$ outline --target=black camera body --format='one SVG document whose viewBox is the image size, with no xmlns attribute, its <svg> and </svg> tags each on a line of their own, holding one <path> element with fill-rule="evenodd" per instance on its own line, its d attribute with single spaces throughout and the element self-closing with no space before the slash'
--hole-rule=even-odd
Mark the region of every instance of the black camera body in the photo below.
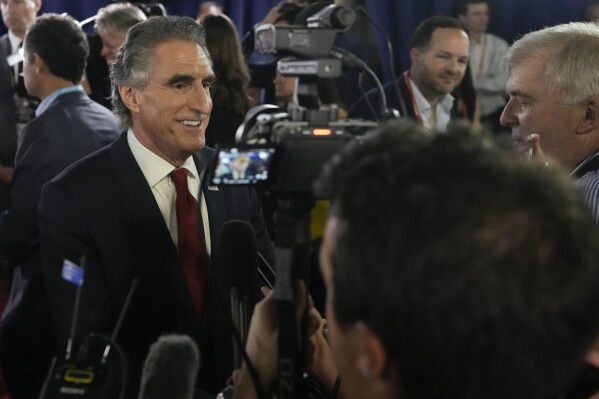
<svg viewBox="0 0 599 399">
<path fill-rule="evenodd" d="M 338 108 L 337 104 L 321 105 L 318 96 L 317 85 L 318 79 L 331 79 L 341 76 L 343 60 L 334 56 L 333 48 L 336 36 L 339 31 L 349 28 L 355 18 L 353 11 L 342 6 L 330 5 L 306 19 L 307 26 L 288 26 L 280 27 L 270 24 L 259 25 L 255 30 L 255 47 L 258 52 L 286 57 L 279 60 L 277 68 L 281 75 L 299 77 L 294 97 L 296 101 L 289 104 L 287 110 L 271 105 L 260 105 L 251 109 L 236 134 L 237 147 L 220 149 L 217 159 L 210 172 L 209 184 L 218 185 L 235 184 L 239 185 L 256 184 L 265 184 L 274 191 L 293 196 L 311 196 L 313 183 L 320 173 L 323 165 L 346 144 L 377 126 L 376 122 L 338 118 Z M 236 164 L 241 164 L 235 157 L 243 157 L 249 174 L 232 172 Z M 235 179 L 234 174 L 241 176 Z"/>
</svg>

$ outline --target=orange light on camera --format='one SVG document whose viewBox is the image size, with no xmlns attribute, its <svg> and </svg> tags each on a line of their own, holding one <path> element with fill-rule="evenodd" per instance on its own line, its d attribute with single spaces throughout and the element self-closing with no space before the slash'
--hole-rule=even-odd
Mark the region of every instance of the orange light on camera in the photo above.
<svg viewBox="0 0 599 399">
<path fill-rule="evenodd" d="M 328 136 L 332 134 L 332 133 L 331 129 L 323 128 L 318 128 L 313 130 L 313 135 L 318 136 Z"/>
</svg>

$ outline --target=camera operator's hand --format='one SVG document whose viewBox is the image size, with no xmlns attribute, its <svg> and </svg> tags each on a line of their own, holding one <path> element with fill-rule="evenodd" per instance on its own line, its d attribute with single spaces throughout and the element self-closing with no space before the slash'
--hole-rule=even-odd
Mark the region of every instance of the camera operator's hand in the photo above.
<svg viewBox="0 0 599 399">
<path fill-rule="evenodd" d="M 279 329 L 273 292 L 264 286 L 262 290 L 265 295 L 264 299 L 255 306 L 250 325 L 246 346 L 246 352 L 256 371 L 262 387 L 268 393 L 275 382 L 278 371 L 278 339 Z M 237 399 L 253 399 L 259 397 L 247 364 L 244 362 L 243 366 L 234 376 L 235 387 L 232 398 Z M 301 325 L 301 319 L 308 306 L 307 294 L 305 284 L 301 281 L 296 284 L 296 301 L 295 316 L 298 326 Z"/>
<path fill-rule="evenodd" d="M 326 320 L 322 318 L 319 312 L 314 307 L 310 311 L 310 318 L 316 323 L 317 328 L 310 337 L 310 346 L 312 350 L 311 357 L 309 364 L 308 371 L 311 376 L 319 380 L 330 394 L 334 388 L 338 374 L 338 369 L 333 357 L 331 349 L 326 336 Z"/>
<path fill-rule="evenodd" d="M 280 5 L 275 5 L 277 6 L 272 7 L 264 18 L 260 23 L 261 24 L 274 24 L 280 19 L 281 15 L 280 9 Z"/>
</svg>

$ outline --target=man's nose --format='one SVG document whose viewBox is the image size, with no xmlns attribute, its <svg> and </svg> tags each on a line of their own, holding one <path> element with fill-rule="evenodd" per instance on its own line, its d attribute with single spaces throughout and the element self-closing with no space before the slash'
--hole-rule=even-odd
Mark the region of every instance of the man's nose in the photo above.
<svg viewBox="0 0 599 399">
<path fill-rule="evenodd" d="M 189 101 L 189 106 L 191 110 L 197 111 L 203 114 L 210 114 L 212 107 L 212 102 L 209 90 L 206 90 L 202 85 L 198 89 L 192 90 Z"/>
<path fill-rule="evenodd" d="M 511 98 L 505 106 L 500 117 L 500 121 L 499 121 L 502 126 L 510 127 L 516 125 L 517 123 L 517 119 L 514 115 L 513 108 L 514 107 L 512 98 Z"/>
</svg>

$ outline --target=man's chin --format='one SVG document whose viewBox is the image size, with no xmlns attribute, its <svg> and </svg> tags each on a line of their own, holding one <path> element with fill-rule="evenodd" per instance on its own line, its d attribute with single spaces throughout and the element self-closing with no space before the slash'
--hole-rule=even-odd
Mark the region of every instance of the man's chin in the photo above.
<svg viewBox="0 0 599 399">
<path fill-rule="evenodd" d="M 532 148 L 532 144 L 533 143 L 524 141 L 518 140 L 514 140 L 513 143 L 513 149 L 518 153 L 522 154 L 530 152 Z"/>
</svg>

